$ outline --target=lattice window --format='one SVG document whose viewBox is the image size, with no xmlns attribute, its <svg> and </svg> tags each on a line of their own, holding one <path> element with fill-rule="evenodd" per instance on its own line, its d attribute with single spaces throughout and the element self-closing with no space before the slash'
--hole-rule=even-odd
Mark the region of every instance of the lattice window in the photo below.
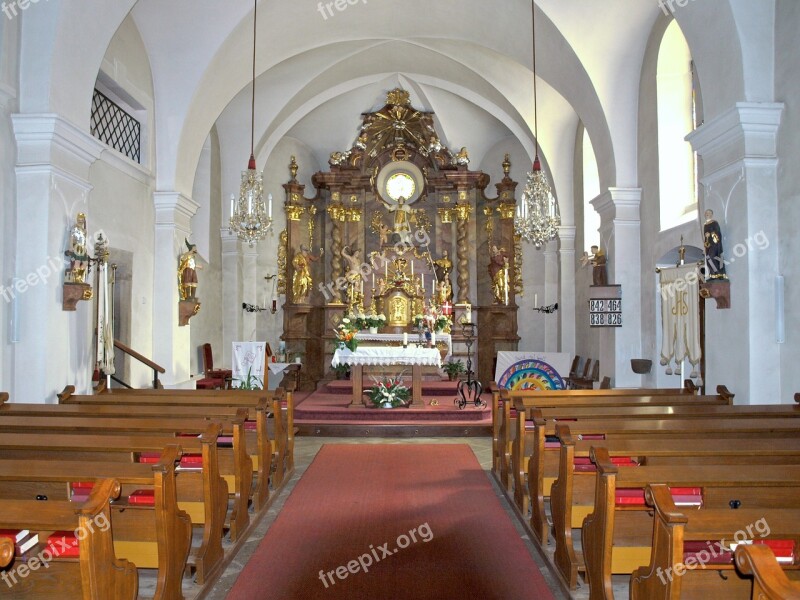
<svg viewBox="0 0 800 600">
<path fill-rule="evenodd" d="M 138 163 L 141 163 L 141 123 L 96 88 L 93 95 L 90 128 L 91 134 L 95 137 Z"/>
</svg>

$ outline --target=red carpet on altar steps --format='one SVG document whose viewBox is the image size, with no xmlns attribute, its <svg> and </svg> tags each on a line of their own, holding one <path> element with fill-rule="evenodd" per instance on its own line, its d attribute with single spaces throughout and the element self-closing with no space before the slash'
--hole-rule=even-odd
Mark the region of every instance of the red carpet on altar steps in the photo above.
<svg viewBox="0 0 800 600">
<path fill-rule="evenodd" d="M 230 600 L 332 598 L 351 599 L 479 599 L 484 600 L 547 599 L 553 596 L 469 446 L 463 445 L 363 445 L 325 445 L 297 484 L 277 518 L 227 596 Z"/>
</svg>

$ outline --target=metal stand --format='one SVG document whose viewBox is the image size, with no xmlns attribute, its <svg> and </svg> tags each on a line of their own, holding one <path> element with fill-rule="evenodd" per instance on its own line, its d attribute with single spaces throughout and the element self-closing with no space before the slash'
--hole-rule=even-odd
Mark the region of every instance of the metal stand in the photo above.
<svg viewBox="0 0 800 600">
<path fill-rule="evenodd" d="M 482 385 L 478 380 L 472 378 L 473 373 L 472 368 L 472 348 L 476 335 L 476 325 L 472 323 L 462 323 L 462 333 L 465 338 L 465 343 L 467 347 L 467 365 L 466 363 L 467 381 L 461 380 L 458 385 L 458 396 L 454 401 L 462 411 L 471 402 L 475 408 L 486 408 L 487 404 L 480 398 L 483 390 Z"/>
</svg>

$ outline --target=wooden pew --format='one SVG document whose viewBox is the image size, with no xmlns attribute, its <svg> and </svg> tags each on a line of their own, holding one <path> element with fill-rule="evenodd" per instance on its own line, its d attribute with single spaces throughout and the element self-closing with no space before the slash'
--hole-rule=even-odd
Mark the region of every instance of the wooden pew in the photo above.
<svg viewBox="0 0 800 600">
<path fill-rule="evenodd" d="M 202 419 L 181 418 L 165 419 L 86 417 L 53 417 L 47 416 L 31 417 L 0 415 L 0 432 L 48 432 L 81 435 L 85 433 L 94 434 L 165 434 L 175 436 L 179 434 L 202 434 L 208 426 L 209 421 Z M 247 415 L 246 410 L 240 409 L 236 417 L 215 417 L 213 422 L 221 424 L 223 435 L 233 436 L 232 448 L 220 447 L 218 451 L 219 469 L 223 477 L 227 477 L 229 489 L 234 497 L 230 521 L 231 540 L 235 541 L 248 528 L 250 521 L 248 508 L 253 486 L 253 465 L 246 449 L 244 422 Z"/>
<path fill-rule="evenodd" d="M 714 465 L 644 466 L 618 469 L 611 461 L 605 448 L 597 447 L 592 450 L 592 460 L 597 466 L 594 509 L 584 520 L 582 528 L 582 545 L 586 569 L 586 577 L 591 599 L 613 600 L 612 573 L 628 573 L 648 564 L 653 542 L 653 516 L 646 506 L 616 506 L 615 501 L 617 488 L 638 488 L 644 490 L 649 484 L 664 483 L 678 487 L 700 487 L 703 491 L 703 510 L 732 507 L 731 502 L 739 502 L 745 509 L 791 508 L 800 509 L 800 465 Z"/>
<path fill-rule="evenodd" d="M 5 403 L 0 402 L 0 419 L 7 416 L 47 417 L 98 418 L 156 418 L 165 422 L 180 419 L 192 418 L 209 420 L 219 417 L 231 419 L 241 416 L 242 408 L 209 406 L 200 408 L 190 406 L 156 405 L 133 406 L 110 404 L 104 405 L 75 403 L 54 405 Z M 269 480 L 275 445 L 268 437 L 267 429 L 267 404 L 264 398 L 254 409 L 256 431 L 245 431 L 246 448 L 252 462 L 255 475 L 255 485 L 252 496 L 255 509 L 260 510 L 269 500 Z M 282 429 L 280 416 L 276 421 L 276 429 L 279 433 Z"/>
<path fill-rule="evenodd" d="M 285 418 L 282 410 L 274 409 L 276 439 L 274 452 L 277 456 L 275 476 L 275 486 L 280 485 L 294 469 L 294 455 L 293 392 L 280 389 L 273 391 L 219 390 L 175 390 L 171 389 L 151 390 L 139 390 L 113 389 L 94 396 L 75 396 L 73 386 L 68 386 L 58 397 L 60 403 L 75 403 L 95 405 L 104 404 L 127 405 L 184 405 L 200 407 L 221 406 L 249 408 L 248 419 L 256 420 L 256 408 L 265 397 L 271 406 L 285 407 Z"/>
<path fill-rule="evenodd" d="M 502 438 L 511 437 L 509 456 L 503 458 L 511 477 L 501 469 L 501 482 L 510 479 L 505 485 L 507 490 L 513 482 L 514 498 L 524 515 L 527 511 L 527 500 L 525 493 L 524 478 L 527 471 L 527 459 L 535 449 L 533 434 L 526 430 L 526 423 L 533 420 L 535 414 L 542 416 L 546 414 L 551 420 L 555 418 L 570 418 L 574 414 L 581 414 L 581 409 L 590 414 L 594 411 L 607 411 L 598 418 L 607 418 L 627 415 L 640 408 L 649 408 L 662 418 L 685 406 L 694 408 L 713 405 L 728 406 L 729 397 L 723 394 L 715 396 L 700 396 L 657 394 L 649 397 L 619 396 L 612 396 L 605 400 L 594 400 L 586 403 L 584 398 L 577 398 L 576 404 L 568 405 L 561 401 L 557 406 L 551 405 L 547 398 L 535 399 L 526 397 L 514 399 L 514 407 L 517 415 L 523 413 L 527 416 L 524 420 L 511 416 L 504 405 L 504 419 L 515 427 L 510 436 L 507 430 L 500 433 Z M 690 410 L 688 415 L 695 416 Z M 506 445 L 510 442 L 500 441 Z M 652 407 L 663 407 L 658 409 Z"/>
<path fill-rule="evenodd" d="M 198 438 L 180 438 L 180 444 L 184 453 L 202 454 L 202 467 L 201 471 L 181 470 L 176 479 L 179 507 L 191 516 L 193 524 L 202 526 L 202 540 L 191 552 L 188 563 L 195 571 L 197 582 L 201 584 L 221 567 L 224 555 L 222 544 L 228 507 L 228 487 L 225 479 L 220 476 L 217 441 L 222 426 L 211 422 L 204 433 Z M 133 463 L 141 453 L 161 453 L 167 446 L 176 442 L 175 437 L 135 435 L 89 435 L 8 433 L 0 436 L 0 459 L 108 462 Z"/>
<path fill-rule="evenodd" d="M 663 404 L 671 404 L 708 403 L 713 401 L 700 399 L 688 391 L 680 388 L 660 389 L 623 389 L 606 390 L 564 390 L 549 392 L 530 390 L 517 391 L 503 390 L 495 390 L 492 394 L 493 448 L 493 470 L 500 478 L 502 484 L 508 490 L 511 455 L 511 444 L 516 432 L 516 413 L 515 404 L 518 399 L 527 407 L 588 406 L 608 405 L 613 406 Z M 728 404 L 732 402 L 733 395 L 725 389 L 713 403 Z M 666 396 L 675 397 L 671 402 L 665 402 L 660 399 Z"/>
<path fill-rule="evenodd" d="M 736 565 L 740 573 L 754 578 L 751 600 L 800 600 L 800 582 L 790 581 L 777 561 L 773 552 L 769 547 L 761 545 L 743 545 L 736 548 L 735 557 Z"/>
<path fill-rule="evenodd" d="M 70 482 L 98 482 L 112 477 L 121 484 L 122 498 L 112 504 L 111 523 L 115 553 L 141 568 L 158 569 L 154 599 L 159 600 L 183 600 L 182 579 L 192 542 L 192 523 L 188 514 L 178 508 L 175 467 L 183 453 L 179 445 L 166 447 L 158 464 L 129 464 L 118 462 L 15 460 L 0 460 L 0 499 L 21 499 L 44 496 L 50 501 L 70 500 Z M 144 486 L 154 491 L 154 506 L 138 506 L 127 501 L 128 495 Z"/>
<path fill-rule="evenodd" d="M 6 581 L 11 588 L 11 595 L 32 600 L 59 598 L 74 600 L 117 600 L 136 599 L 138 591 L 138 579 L 135 566 L 127 560 L 115 558 L 110 527 L 110 499 L 119 496 L 121 484 L 114 480 L 103 480 L 96 485 L 89 498 L 83 505 L 65 501 L 39 502 L 31 500 L 0 500 L 0 529 L 28 529 L 45 539 L 53 532 L 61 531 L 80 532 L 79 559 L 54 558 L 62 549 L 41 544 L 35 549 L 40 554 L 28 559 L 15 561 L 4 573 Z"/>
<path fill-rule="evenodd" d="M 569 423 L 572 436 L 601 435 L 607 440 L 643 438 L 653 436 L 679 438 L 686 437 L 711 436 L 719 438 L 753 438 L 773 435 L 794 436 L 800 433 L 800 419 L 786 418 L 727 418 L 721 417 L 701 418 L 697 416 L 691 418 L 673 417 L 661 419 L 656 418 L 597 420 L 588 419 Z M 554 478 L 558 471 L 558 453 L 556 448 L 548 452 L 545 448 L 546 435 L 556 435 L 556 425 L 553 421 L 547 422 L 533 409 L 532 451 L 528 460 L 528 495 L 531 507 L 531 526 L 537 538 L 544 544 L 547 539 L 546 516 L 544 510 L 544 499 L 550 495 L 545 483 L 545 476 Z"/>
<path fill-rule="evenodd" d="M 557 569 L 571 590 L 576 587 L 578 573 L 584 571 L 583 558 L 576 550 L 573 540 L 574 530 L 581 528 L 583 520 L 593 509 L 596 481 L 594 472 L 575 473 L 575 458 L 589 459 L 592 447 L 604 447 L 611 457 L 629 457 L 642 464 L 653 466 L 662 465 L 691 465 L 701 461 L 706 464 L 800 464 L 800 439 L 787 438 L 776 444 L 774 439 L 751 439 L 745 440 L 711 438 L 705 435 L 694 438 L 660 438 L 657 434 L 640 439 L 604 441 L 596 440 L 578 441 L 572 436 L 568 424 L 562 423 L 556 426 L 559 444 L 558 476 L 550 490 L 550 510 L 555 547 L 554 560 Z"/>
<path fill-rule="evenodd" d="M 718 598 L 734 600 L 747 600 L 751 597 L 752 582 L 737 572 L 731 556 L 723 554 L 731 542 L 767 539 L 792 539 L 796 541 L 800 538 L 800 510 L 793 508 L 769 508 L 729 510 L 715 509 L 687 510 L 675 506 L 667 485 L 654 483 L 646 489 L 646 501 L 655 509 L 652 550 L 649 564 L 634 570 L 631 580 L 630 597 L 639 600 L 658 598 L 668 600 Z M 701 549 L 694 556 L 684 558 L 685 542 L 698 542 Z M 766 545 L 741 546 L 763 556 L 763 551 L 775 561 L 774 555 Z M 747 566 L 747 551 L 737 549 L 737 565 Z M 788 579 L 779 565 L 774 561 L 774 568 L 788 584 Z M 800 575 L 796 570 L 790 571 L 796 580 Z M 785 594 L 768 597 L 786 598 Z"/>
</svg>

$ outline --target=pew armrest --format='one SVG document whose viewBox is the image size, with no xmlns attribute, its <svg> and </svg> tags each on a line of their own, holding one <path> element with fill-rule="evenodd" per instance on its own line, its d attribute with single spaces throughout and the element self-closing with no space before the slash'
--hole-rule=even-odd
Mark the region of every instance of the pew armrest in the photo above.
<svg viewBox="0 0 800 600">
<path fill-rule="evenodd" d="M 765 545 L 741 545 L 737 547 L 735 553 L 735 561 L 738 568 L 743 574 L 753 576 L 754 581 L 752 598 L 764 598 L 769 600 L 780 599 L 796 600 L 800 599 L 800 583 L 790 581 L 778 563 L 771 549 Z"/>
</svg>

